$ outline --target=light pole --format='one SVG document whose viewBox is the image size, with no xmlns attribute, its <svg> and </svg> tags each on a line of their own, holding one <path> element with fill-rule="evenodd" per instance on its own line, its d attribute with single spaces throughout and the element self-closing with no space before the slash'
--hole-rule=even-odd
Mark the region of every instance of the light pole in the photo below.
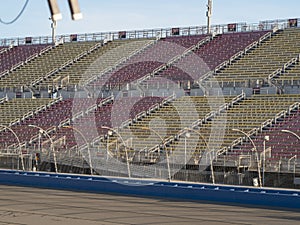
<svg viewBox="0 0 300 225">
<path fill-rule="evenodd" d="M 300 142 L 300 136 L 294 132 L 286 129 L 280 131 L 282 131 L 282 132 L 291 134 L 294 135 Z M 290 161 L 293 159 L 297 160 L 295 159 L 297 159 L 297 155 L 295 155 L 289 159 L 288 164 L 288 170 L 290 166 Z"/>
<path fill-rule="evenodd" d="M 293 135 L 300 141 L 300 136 L 294 132 L 289 130 L 283 129 L 285 130 L 280 130 L 285 133 L 289 133 Z"/>
<path fill-rule="evenodd" d="M 207 14 L 206 12 L 207 20 L 207 33 L 210 34 L 211 32 L 211 24 L 212 8 L 212 0 L 208 0 L 207 9 Z"/>
<path fill-rule="evenodd" d="M 208 148 L 208 144 L 204 136 L 199 132 L 193 129 L 189 128 L 184 128 L 184 130 L 192 132 L 194 132 L 204 141 L 206 148 Z M 212 183 L 215 184 L 215 179 L 213 165 L 213 161 L 211 155 L 212 151 L 207 152 L 209 153 L 210 157 L 210 166 L 212 178 Z"/>
<path fill-rule="evenodd" d="M 259 179 L 259 184 L 261 188 L 262 186 L 261 171 L 260 161 L 259 158 L 257 148 L 255 144 L 250 136 L 250 135 L 243 131 L 239 129 L 232 129 L 232 131 L 234 131 L 239 132 L 243 134 L 249 139 L 252 144 L 253 145 L 256 156 L 257 162 L 257 167 Z"/>
<path fill-rule="evenodd" d="M 9 130 L 16 138 L 18 142 L 19 148 L 19 154 L 21 157 L 21 162 L 23 172 L 25 170 L 24 163 L 23 152 L 22 154 L 21 144 L 19 138 L 15 132 L 9 127 L 4 125 L 0 125 L 0 127 L 4 127 L 2 128 Z"/>
<path fill-rule="evenodd" d="M 265 167 L 266 153 L 266 141 L 269 141 L 269 136 L 265 136 L 264 138 L 263 145 L 263 179 L 262 177 L 263 182 L 262 184 L 264 187 L 265 181 Z"/>
<path fill-rule="evenodd" d="M 80 134 L 82 138 L 85 142 L 87 146 L 88 151 L 89 159 L 90 172 L 93 177 L 93 168 L 92 164 L 91 153 L 90 149 L 89 144 L 86 138 L 80 130 L 72 126 L 63 126 L 63 128 L 69 128 L 74 130 Z"/>
<path fill-rule="evenodd" d="M 128 174 L 129 179 L 131 176 L 131 174 L 129 162 L 127 148 L 127 146 L 124 140 L 120 134 L 115 129 L 105 126 L 101 126 L 101 128 L 106 129 L 115 133 L 116 133 L 121 140 L 124 146 L 125 150 L 126 159 Z"/>
<path fill-rule="evenodd" d="M 155 130 L 153 128 L 147 127 L 138 127 L 143 130 L 147 130 L 151 131 L 159 137 L 163 145 L 166 155 L 167 166 L 168 172 L 168 180 L 170 183 L 171 179 L 171 174 L 170 167 L 169 156 L 164 140 L 160 134 Z"/>
<path fill-rule="evenodd" d="M 57 20 L 61 20 L 62 18 L 62 14 L 61 14 L 56 0 L 48 0 L 48 5 L 50 10 L 52 23 L 52 33 L 53 43 L 55 43 L 55 34 L 56 24 Z M 68 1 L 72 18 L 72 20 L 77 20 L 82 19 L 82 13 L 81 13 L 79 5 L 78 0 L 70 0 Z"/>
<path fill-rule="evenodd" d="M 113 134 L 111 130 L 108 130 L 107 140 L 106 153 L 106 161 L 108 161 L 109 155 L 109 137 Z"/>
<path fill-rule="evenodd" d="M 52 21 L 51 25 L 52 31 L 52 42 L 55 46 L 56 42 L 56 36 L 57 22 L 56 20 L 51 19 Z"/>
<path fill-rule="evenodd" d="M 185 179 L 187 182 L 187 138 L 189 138 L 191 136 L 190 133 L 187 132 L 187 134 L 186 132 L 184 136 L 185 140 L 184 138 L 185 143 L 183 144 L 185 144 L 184 149 L 184 157 L 185 171 Z"/>
<path fill-rule="evenodd" d="M 49 134 L 42 128 L 36 125 L 29 124 L 28 126 L 31 127 L 39 129 L 39 132 L 46 135 L 48 139 L 49 139 L 51 143 L 51 147 L 53 154 L 54 163 L 55 169 L 55 173 L 58 173 L 57 164 L 56 155 L 55 153 L 53 141 Z"/>
<path fill-rule="evenodd" d="M 187 169 L 187 166 L 186 168 L 187 164 L 187 156 L 186 158 L 187 152 L 187 138 L 189 138 L 191 136 L 190 133 L 186 132 L 188 133 L 185 133 L 185 149 L 184 147 L 185 155 L 184 161 L 185 165 L 185 169 Z"/>
</svg>

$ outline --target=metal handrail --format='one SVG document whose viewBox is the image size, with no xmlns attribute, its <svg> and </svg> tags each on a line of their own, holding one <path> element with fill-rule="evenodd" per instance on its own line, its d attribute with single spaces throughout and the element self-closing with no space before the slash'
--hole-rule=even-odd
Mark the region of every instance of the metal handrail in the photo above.
<svg viewBox="0 0 300 225">
<path fill-rule="evenodd" d="M 1 104 L 8 101 L 8 97 L 6 95 L 5 97 L 0 99 L 0 104 Z"/>
<path fill-rule="evenodd" d="M 258 127 L 254 128 L 247 133 L 249 136 L 256 135 L 258 134 L 256 133 L 262 132 L 263 129 L 268 126 L 273 124 L 274 121 L 276 123 L 278 119 L 285 117 L 289 112 L 290 109 L 294 109 L 295 107 L 299 107 L 300 103 L 297 102 L 292 104 L 288 107 L 288 110 L 283 110 L 279 112 L 272 118 L 268 119 L 265 121 L 261 123 L 260 127 Z M 240 141 L 240 138 L 237 138 L 237 139 L 233 141 L 230 147 L 231 149 L 237 145 L 242 143 L 242 141 Z"/>
<path fill-rule="evenodd" d="M 251 50 L 254 48 L 255 48 L 263 41 L 273 36 L 271 35 L 277 31 L 271 31 L 260 37 L 258 41 L 255 41 L 250 44 L 243 50 L 238 52 L 231 57 L 230 58 L 230 59 L 223 62 L 217 66 L 215 67 L 214 71 L 210 71 L 205 74 L 202 76 L 200 78 L 198 82 L 201 83 L 205 80 L 209 78 L 215 74 L 222 69 L 229 65 L 234 61 L 246 54 Z"/>
<path fill-rule="evenodd" d="M 22 66 L 27 63 L 44 53 L 52 49 L 53 48 L 55 47 L 53 46 L 49 46 L 43 49 L 38 53 L 36 53 L 28 57 L 23 61 L 21 61 L 14 65 L 9 69 L 0 73 L 0 78 L 1 78 L 7 75 L 14 70 L 15 70 L 21 66 Z"/>
<path fill-rule="evenodd" d="M 295 65 L 298 61 L 299 63 L 299 55 L 295 56 L 297 57 L 294 57 L 287 62 L 280 68 L 279 68 L 270 74 L 268 75 L 268 79 L 269 81 L 278 76 L 282 73 L 284 73 L 290 66 Z"/>
<path fill-rule="evenodd" d="M 195 51 L 195 50 L 199 48 L 203 45 L 211 40 L 213 38 L 210 36 L 207 37 L 201 40 L 196 44 L 187 49 L 181 54 L 175 56 L 166 63 L 163 64 L 155 69 L 150 73 L 140 78 L 135 82 L 138 84 L 139 84 L 153 77 L 160 72 L 164 70 L 168 67 L 174 64 L 179 60 L 191 53 Z"/>
<path fill-rule="evenodd" d="M 37 79 L 32 82 L 31 81 L 31 86 L 34 86 L 38 84 L 43 81 L 43 80 L 48 78 L 52 76 L 58 72 L 69 66 L 75 62 L 79 60 L 87 55 L 93 51 L 99 48 L 99 43 L 96 44 L 86 51 L 82 52 L 76 56 L 74 58 L 67 61 L 58 68 L 56 68 L 52 70 L 46 74 L 44 75 L 42 79 L 40 78 Z M 65 78 L 64 76 L 61 80 Z"/>
<path fill-rule="evenodd" d="M 107 68 L 102 71 L 98 74 L 89 78 L 84 82 L 83 86 L 87 85 L 92 82 L 103 76 L 105 74 L 111 72 L 115 69 L 120 65 L 123 63 L 124 63 L 137 54 L 143 51 L 151 45 L 155 44 L 158 41 L 153 41 L 155 40 L 151 41 L 150 41 L 143 46 L 143 47 L 138 49 L 134 51 L 129 55 L 125 57 L 124 57 L 117 61 L 114 65 Z"/>
<path fill-rule="evenodd" d="M 82 34 L 77 34 L 77 41 L 102 41 L 108 38 L 112 40 L 119 39 L 128 39 L 151 38 L 164 37 L 173 36 L 172 32 L 172 28 L 156 28 L 154 29 L 136 30 L 126 31 L 126 38 L 119 37 L 119 31 L 111 32 L 90 33 Z M 256 23 L 252 23 L 248 24 L 243 22 L 236 23 L 236 32 L 257 31 L 263 30 L 282 29 L 289 27 L 289 19 L 280 19 L 276 20 L 263 21 Z M 179 35 L 184 36 L 196 35 L 203 34 L 207 34 L 207 26 L 192 26 L 188 27 L 179 27 Z M 12 42 L 15 45 L 22 45 L 26 44 L 26 37 L 17 37 L 11 38 L 0 39 L 0 46 L 9 46 Z M 31 37 L 31 44 L 49 44 L 53 42 L 52 36 L 40 36 L 38 37 Z M 228 24 L 222 24 L 218 25 L 212 25 L 211 30 L 216 33 L 228 33 L 233 32 L 228 29 Z M 62 41 L 65 42 L 71 42 L 74 40 L 70 37 L 74 35 L 67 34 L 69 35 L 58 35 L 56 38 L 56 42 Z"/>
<path fill-rule="evenodd" d="M 0 54 L 7 52 L 7 51 L 11 49 L 9 48 L 2 48 L 4 49 L 0 50 Z"/>
</svg>

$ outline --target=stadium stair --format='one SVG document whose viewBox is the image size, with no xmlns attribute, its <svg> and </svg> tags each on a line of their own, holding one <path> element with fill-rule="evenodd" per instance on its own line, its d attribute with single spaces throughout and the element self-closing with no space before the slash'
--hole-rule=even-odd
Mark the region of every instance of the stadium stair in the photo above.
<svg viewBox="0 0 300 225">
<path fill-rule="evenodd" d="M 159 157 L 162 145 L 168 146 L 166 150 L 175 154 L 173 155 L 179 158 L 183 151 L 182 145 L 179 147 L 178 143 L 179 137 L 183 135 L 187 127 L 191 128 L 198 127 L 200 123 L 205 123 L 212 119 L 216 113 L 229 107 L 236 98 L 232 99 L 232 97 L 225 97 L 225 101 L 222 97 L 193 97 L 184 97 L 170 101 L 166 104 L 162 106 L 152 113 L 118 130 L 120 134 L 133 152 L 128 152 L 134 162 L 138 154 L 138 158 L 143 160 L 146 163 L 153 163 L 160 159 Z M 203 140 L 199 140 L 199 149 L 205 147 Z M 176 145 L 180 150 L 177 152 L 174 150 Z M 189 142 L 194 139 L 190 138 Z M 191 135 L 195 138 L 195 134 Z M 117 140 L 115 139 L 111 138 L 111 140 Z"/>
<path fill-rule="evenodd" d="M 300 54 L 295 58 L 293 58 L 283 66 L 282 70 L 280 71 L 273 77 L 271 78 L 274 78 L 274 82 L 278 83 L 281 87 L 288 86 L 299 86 L 300 84 L 300 67 L 299 60 Z M 300 48 L 299 51 L 300 53 Z"/>
<path fill-rule="evenodd" d="M 106 73 L 114 69 L 133 55 L 147 47 L 155 41 L 146 39 L 148 40 L 128 40 L 120 41 L 118 40 L 106 43 L 102 48 L 93 49 L 95 51 L 90 51 L 71 65 L 64 68 L 57 72 L 56 76 L 60 79 L 55 78 L 53 83 L 50 80 L 42 83 L 42 85 L 52 85 L 54 84 L 60 87 L 75 86 L 85 86 L 89 83 Z"/>
<path fill-rule="evenodd" d="M 166 57 L 161 60 L 162 64 L 154 70 L 149 72 L 144 76 L 137 79 L 137 84 L 139 84 L 144 88 L 148 89 L 155 85 L 158 87 L 168 86 L 169 87 L 180 81 L 186 81 L 193 82 L 194 78 L 189 75 L 185 76 L 185 72 L 181 70 L 180 72 L 176 71 L 177 67 L 175 66 L 182 67 L 178 65 L 184 61 L 183 66 L 186 69 L 185 61 L 190 61 L 190 58 L 194 59 L 193 55 L 192 57 L 193 52 L 200 48 L 204 45 L 212 40 L 213 38 L 212 36 L 202 35 L 195 35 L 197 36 L 179 37 L 170 37 L 163 40 L 174 44 L 170 44 L 172 48 L 178 48 L 175 55 L 171 58 Z M 197 70 L 190 73 L 193 74 L 197 73 Z M 173 71 L 167 71 L 175 68 L 175 72 Z"/>
<path fill-rule="evenodd" d="M 42 44 L 38 45 L 29 45 L 11 46 L 3 49 L 0 54 L 0 78 L 7 76 L 11 72 L 22 66 L 37 57 L 52 49 L 54 47 L 51 45 L 45 44 Z"/>
<path fill-rule="evenodd" d="M 191 48 L 184 54 L 176 59 L 167 64 L 155 73 L 156 77 L 142 85 L 148 88 L 156 88 L 175 86 L 180 86 L 185 89 L 189 89 L 193 86 L 200 84 L 211 75 L 211 70 L 217 71 L 226 66 L 252 49 L 262 41 L 270 37 L 272 33 L 269 31 L 260 31 L 256 32 L 230 33 L 217 35 L 199 42 L 198 45 Z"/>
<path fill-rule="evenodd" d="M 11 72 L 7 76 L 0 78 L 0 86 L 3 88 L 11 88 L 27 86 L 35 85 L 40 82 L 44 79 L 49 79 L 49 76 L 55 71 L 62 67 L 66 64 L 69 64 L 70 60 L 76 60 L 76 58 L 90 49 L 98 43 L 92 42 L 74 42 L 68 43 L 60 44 L 54 47 L 35 58 L 17 69 Z"/>
<path fill-rule="evenodd" d="M 296 125 L 293 129 L 290 124 L 299 123 L 297 114 L 299 110 L 300 100 L 300 95 L 282 95 L 264 96 L 257 95 L 245 100 L 244 103 L 233 112 L 228 112 L 227 115 L 228 127 L 223 146 L 218 153 L 217 161 L 216 164 L 222 164 L 225 156 L 226 161 L 232 161 L 237 166 L 241 158 L 246 158 L 251 156 L 252 164 L 249 160 L 247 166 L 253 169 L 257 168 L 255 152 L 254 147 L 250 141 L 246 136 L 241 136 L 241 133 L 231 130 L 234 129 L 239 129 L 243 131 L 252 138 L 257 148 L 259 160 L 262 160 L 262 152 L 264 151 L 263 142 L 265 136 L 269 136 L 271 140 L 267 142 L 267 148 L 271 147 L 271 151 L 268 152 L 268 159 L 272 164 L 274 172 L 279 163 L 287 163 L 288 159 L 296 155 L 298 146 L 299 143 L 295 142 L 290 143 L 286 141 L 288 135 L 281 132 L 282 129 L 291 129 L 297 131 L 298 127 Z M 281 101 L 281 105 L 277 103 Z M 285 135 L 285 139 L 281 137 Z"/>
<path fill-rule="evenodd" d="M 60 100 L 58 99 L 42 99 L 44 98 L 38 99 L 20 99 L 16 98 L 11 100 L 2 102 L 0 106 L 0 124 L 7 126 L 11 126 L 15 124 L 17 124 L 25 120 L 35 114 L 42 111 L 47 107 L 49 107 L 56 102 Z"/>
<path fill-rule="evenodd" d="M 288 62 L 293 58 L 298 58 L 300 46 L 298 41 L 300 37 L 300 29 L 296 28 L 288 28 L 290 29 L 281 30 L 273 34 L 271 38 L 267 39 L 262 42 L 254 49 L 242 57 L 232 62 L 232 64 L 216 72 L 213 78 L 205 81 L 208 85 L 215 82 L 219 83 L 221 87 L 254 87 L 258 86 L 261 87 L 265 85 L 269 85 L 269 76 L 273 74 L 274 72 L 280 70 Z"/>
</svg>

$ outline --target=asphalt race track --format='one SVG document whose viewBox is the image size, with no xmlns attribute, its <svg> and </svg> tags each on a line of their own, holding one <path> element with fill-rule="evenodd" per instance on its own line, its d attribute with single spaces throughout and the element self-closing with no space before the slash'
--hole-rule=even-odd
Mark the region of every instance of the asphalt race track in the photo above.
<svg viewBox="0 0 300 225">
<path fill-rule="evenodd" d="M 208 225 L 231 224 L 270 224 L 274 225 L 293 224 L 300 224 L 300 213 L 296 211 L 289 211 L 257 208 L 240 206 L 233 206 L 193 202 L 173 201 L 162 199 L 155 199 L 135 197 L 75 192 L 44 189 L 29 188 L 10 186 L 0 186 L 0 225 L 67 225 L 79 225 L 102 224 L 112 225 L 113 224 L 148 224 L 204 224 Z"/>
</svg>

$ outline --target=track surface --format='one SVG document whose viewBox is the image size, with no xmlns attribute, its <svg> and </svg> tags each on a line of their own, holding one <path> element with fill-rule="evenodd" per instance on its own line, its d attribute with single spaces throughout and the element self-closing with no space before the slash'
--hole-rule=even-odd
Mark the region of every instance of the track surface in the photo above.
<svg viewBox="0 0 300 225">
<path fill-rule="evenodd" d="M 300 213 L 293 211 L 276 210 L 236 206 L 221 205 L 195 202 L 173 201 L 161 199 L 155 199 L 135 197 L 85 193 L 42 189 L 7 186 L 0 186 L 0 225 L 69 225 L 77 225 L 104 224 L 110 225 L 117 224 L 152 224 L 156 225 L 165 224 L 203 224 L 207 225 L 236 224 L 269 224 L 273 225 L 294 224 L 300 224 Z"/>
</svg>

